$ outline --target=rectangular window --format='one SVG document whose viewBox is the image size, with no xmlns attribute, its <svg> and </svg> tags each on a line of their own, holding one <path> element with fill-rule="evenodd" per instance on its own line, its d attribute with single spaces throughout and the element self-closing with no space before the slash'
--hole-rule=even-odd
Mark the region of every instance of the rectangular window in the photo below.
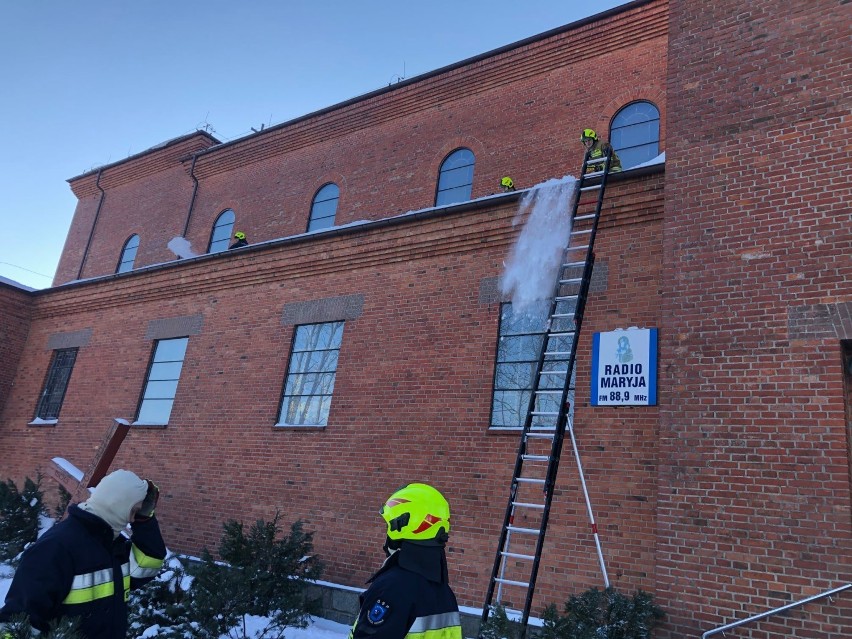
<svg viewBox="0 0 852 639">
<path fill-rule="evenodd" d="M 38 405 L 36 417 L 43 420 L 54 420 L 58 418 L 76 358 L 78 348 L 54 350 L 50 367 Z"/>
<path fill-rule="evenodd" d="M 491 428 L 522 428 L 526 417 L 538 362 L 544 339 L 550 302 L 532 305 L 524 314 L 515 314 L 511 303 L 501 304 L 501 310 L 493 392 Z M 565 376 L 553 375 L 543 377 L 540 387 L 544 389 L 561 387 Z M 549 411 L 556 410 L 553 406 L 538 405 L 538 410 Z M 554 370 L 553 365 L 546 363 L 543 370 Z M 557 405 L 558 399 L 544 400 Z"/>
<path fill-rule="evenodd" d="M 323 426 L 327 425 L 331 401 L 335 380 L 344 322 L 340 321 L 316 324 L 296 326 L 292 351 L 289 364 L 278 422 L 281 425 L 302 425 Z"/>
<path fill-rule="evenodd" d="M 187 337 L 172 339 L 165 339 L 157 341 L 148 373 L 136 422 L 144 424 L 164 425 L 168 423 L 172 408 L 184 359 L 188 341 Z"/>
</svg>

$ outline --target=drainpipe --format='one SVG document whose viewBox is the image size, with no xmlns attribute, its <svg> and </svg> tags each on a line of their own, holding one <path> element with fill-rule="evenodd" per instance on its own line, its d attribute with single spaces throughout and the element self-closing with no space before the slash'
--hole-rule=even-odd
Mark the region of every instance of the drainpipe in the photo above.
<svg viewBox="0 0 852 639">
<path fill-rule="evenodd" d="M 194 169 L 198 155 L 194 153 L 191 167 L 190 176 L 194 184 L 191 198 L 185 224 L 182 235 L 185 239 L 187 234 L 199 184 L 198 180 L 194 175 Z"/>
<path fill-rule="evenodd" d="M 84 252 L 78 272 L 77 277 L 78 281 L 81 278 L 83 269 L 89 252 L 96 226 L 103 203 L 105 199 L 105 190 L 99 185 L 103 169 L 102 166 L 98 171 L 96 182 L 96 187 L 101 193 L 100 199 L 97 207 L 95 216 Z"/>
</svg>

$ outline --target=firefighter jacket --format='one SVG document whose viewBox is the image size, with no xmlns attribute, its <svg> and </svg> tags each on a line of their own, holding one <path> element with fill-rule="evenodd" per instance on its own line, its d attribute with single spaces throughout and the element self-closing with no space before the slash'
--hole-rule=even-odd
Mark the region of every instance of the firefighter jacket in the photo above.
<svg viewBox="0 0 852 639">
<path fill-rule="evenodd" d="M 140 586 L 154 578 L 161 570 L 166 551 L 156 518 L 132 523 L 132 540 L 120 535 L 115 538 L 113 529 L 99 517 L 72 505 L 68 517 L 45 532 L 42 537 L 25 551 L 7 594 L 5 606 L 0 611 L 0 622 L 20 613 L 27 613 L 34 628 L 47 631 L 49 623 L 63 616 L 79 616 L 81 634 L 88 639 L 125 639 L 128 625 L 127 601 L 129 590 Z"/>
<path fill-rule="evenodd" d="M 443 558 L 444 547 L 423 548 L 404 543 L 402 550 L 393 553 L 371 580 L 371 585 L 365 593 L 360 596 L 361 608 L 357 619 L 349 635 L 349 639 L 462 639 L 459 610 L 455 596 L 446 579 L 446 564 Z M 441 552 L 441 558 L 437 556 L 436 550 Z"/>
<path fill-rule="evenodd" d="M 589 153 L 589 160 L 593 160 L 597 158 L 603 158 L 607 151 L 611 151 L 610 172 L 617 172 L 622 170 L 622 165 L 614 149 L 606 142 L 599 140 L 595 140 Z M 591 164 L 587 165 L 584 172 L 587 173 L 603 171 L 604 163 L 602 162 L 599 164 Z"/>
</svg>

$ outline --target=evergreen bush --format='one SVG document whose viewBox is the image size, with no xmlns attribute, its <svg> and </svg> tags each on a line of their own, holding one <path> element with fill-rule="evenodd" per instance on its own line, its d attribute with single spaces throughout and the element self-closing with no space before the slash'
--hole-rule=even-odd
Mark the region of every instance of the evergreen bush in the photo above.
<svg viewBox="0 0 852 639">
<path fill-rule="evenodd" d="M 653 629 L 660 624 L 664 615 L 663 611 L 653 603 L 651 595 L 640 590 L 631 597 L 618 592 L 611 587 L 604 590 L 592 588 L 577 596 L 571 596 L 565 604 L 564 617 L 558 614 L 555 606 L 551 604 L 545 611 L 541 639 L 649 639 Z"/>
<path fill-rule="evenodd" d="M 0 484 L 0 562 L 14 562 L 15 558 L 22 552 L 26 545 L 36 540 L 39 533 L 40 515 L 44 514 L 43 495 L 41 488 L 41 476 L 35 482 L 28 477 L 25 479 L 23 491 L 19 491 L 15 483 L 10 479 Z"/>
<path fill-rule="evenodd" d="M 164 572 L 143 587 L 130 592 L 128 606 L 128 638 L 135 639 L 143 635 L 150 636 L 151 631 L 145 631 L 156 626 L 156 636 L 166 638 L 191 637 L 193 629 L 189 616 L 189 593 L 192 581 L 180 560 L 176 556 L 172 555 L 166 559 Z"/>
<path fill-rule="evenodd" d="M 71 493 L 60 484 L 58 487 L 58 492 L 59 496 L 57 505 L 53 512 L 53 517 L 56 521 L 60 521 L 65 515 L 72 498 Z"/>
<path fill-rule="evenodd" d="M 9 639 L 85 639 L 79 631 L 79 620 L 72 618 L 63 618 L 51 624 L 49 630 L 41 633 L 33 628 L 30 624 L 27 615 L 23 614 L 14 617 L 11 621 L 0 624 L 0 638 Z"/>
<path fill-rule="evenodd" d="M 150 636 L 155 625 L 157 637 L 171 638 L 219 639 L 223 637 L 247 639 L 249 635 L 247 624 L 249 616 L 268 618 L 268 623 L 260 632 L 251 636 L 272 639 L 283 637 L 285 627 L 306 627 L 311 614 L 319 612 L 318 602 L 306 600 L 305 592 L 307 582 L 320 578 L 323 568 L 321 561 L 313 554 L 313 533 L 304 531 L 301 521 L 292 524 L 289 535 L 280 537 L 279 514 L 270 522 L 259 520 L 246 532 L 242 524 L 231 519 L 223 524 L 223 535 L 218 551 L 222 561 L 215 560 L 207 549 L 203 550 L 200 562 L 183 569 L 179 562 L 170 561 L 167 571 L 144 588 L 131 594 L 130 637 Z"/>
<path fill-rule="evenodd" d="M 508 618 L 505 608 L 502 605 L 498 604 L 493 607 L 489 616 L 486 621 L 482 626 L 479 633 L 479 639 L 514 639 L 517 635 L 517 624 L 513 624 Z"/>
</svg>

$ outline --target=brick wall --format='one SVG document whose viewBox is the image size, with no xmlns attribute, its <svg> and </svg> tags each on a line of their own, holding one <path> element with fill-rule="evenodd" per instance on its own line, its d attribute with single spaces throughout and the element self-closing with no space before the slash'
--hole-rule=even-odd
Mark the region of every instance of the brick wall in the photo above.
<svg viewBox="0 0 852 639">
<path fill-rule="evenodd" d="M 4 283 L 0 283 L 0 411 L 1 413 L 14 384 L 17 366 L 26 341 L 29 328 L 32 304 L 31 295 L 27 292 Z"/>
<path fill-rule="evenodd" d="M 428 75 L 199 153 L 193 173 L 199 181 L 187 235 L 196 253 L 206 252 L 214 222 L 223 209 L 234 209 L 237 229 L 246 232 L 251 243 L 304 233 L 315 191 L 331 180 L 341 188 L 336 224 L 376 219 L 433 206 L 440 163 L 453 150 L 464 145 L 476 153 L 473 198 L 497 192 L 501 176 L 511 175 L 520 188 L 575 171 L 584 151 L 577 138 L 584 125 L 606 132 L 617 109 L 636 99 L 652 100 L 665 115 L 666 3 L 660 0 L 643 3 L 590 24 L 584 24 Z M 114 273 L 124 241 L 135 232 L 141 237 L 136 267 L 173 259 L 166 242 L 182 233 L 193 192 L 188 154 L 211 144 L 201 133 L 199 138 L 104 168 L 100 184 L 106 193 L 82 277 Z M 75 279 L 100 193 L 94 189 L 95 173 L 70 180 L 80 200 L 56 278 L 56 284 Z"/>
<path fill-rule="evenodd" d="M 206 133 L 197 132 L 167 142 L 122 162 L 109 165 L 69 180 L 78 202 L 54 280 L 54 286 L 78 279 L 115 273 L 125 243 L 132 234 L 140 234 L 140 242 L 134 266 L 139 266 L 174 260 L 176 256 L 165 246 L 172 238 L 182 234 L 187 218 L 194 184 L 188 174 L 192 162 L 182 162 L 196 152 L 218 142 Z"/>
<path fill-rule="evenodd" d="M 512 225 L 518 198 L 511 196 L 371 227 L 361 227 L 173 264 L 145 272 L 40 292 L 35 299 L 34 317 L 11 398 L 1 416 L 4 447 L 20 454 L 0 459 L 0 476 L 22 477 L 54 456 L 66 457 L 84 470 L 114 416 L 133 419 L 152 348 L 151 327 L 191 326 L 192 332 L 170 423 L 165 429 L 133 429 L 113 467 L 128 467 L 157 479 L 164 492 L 158 510 L 169 545 L 173 550 L 197 553 L 202 545 L 216 547 L 224 518 L 269 518 L 280 508 L 286 522 L 301 518 L 316 532 L 317 549 L 329 565 L 326 580 L 359 587 L 380 562 L 384 532 L 377 510 L 383 497 L 413 479 L 433 482 L 448 494 L 454 512 L 450 556 L 453 583 L 464 605 L 481 606 L 496 545 L 517 444 L 517 434 L 488 431 L 500 303 L 481 299 L 482 284 L 499 276 L 516 229 Z M 579 439 L 615 585 L 653 589 L 656 408 L 589 409 L 587 390 L 582 392 L 578 415 L 584 424 Z M 613 180 L 599 236 L 599 276 L 584 337 L 580 385 L 588 390 L 588 354 L 592 331 L 656 323 L 661 246 L 663 175 L 659 173 Z M 275 429 L 294 320 L 332 311 L 353 318 L 346 320 L 329 424 L 325 429 Z M 601 582 L 574 464 L 566 455 L 556 495 L 539 591 L 540 604 L 563 601 L 567 594 Z M 54 333 L 83 331 L 94 328 L 79 353 L 56 427 L 27 426 L 50 358 L 49 342 Z"/>
<path fill-rule="evenodd" d="M 697 3 L 670 1 L 667 173 L 664 237 L 663 318 L 657 568 L 660 593 L 666 602 L 678 602 L 670 616 L 671 636 L 692 636 L 726 622 L 760 612 L 852 580 L 849 463 L 845 431 L 840 341 L 851 333 L 842 319 L 849 306 L 852 275 L 852 220 L 850 216 L 848 7 L 838 2 L 779 3 L 766 1 Z M 763 623 L 750 636 L 844 636 L 852 625 L 848 598 L 833 606 L 813 606 L 793 619 Z"/>
</svg>

